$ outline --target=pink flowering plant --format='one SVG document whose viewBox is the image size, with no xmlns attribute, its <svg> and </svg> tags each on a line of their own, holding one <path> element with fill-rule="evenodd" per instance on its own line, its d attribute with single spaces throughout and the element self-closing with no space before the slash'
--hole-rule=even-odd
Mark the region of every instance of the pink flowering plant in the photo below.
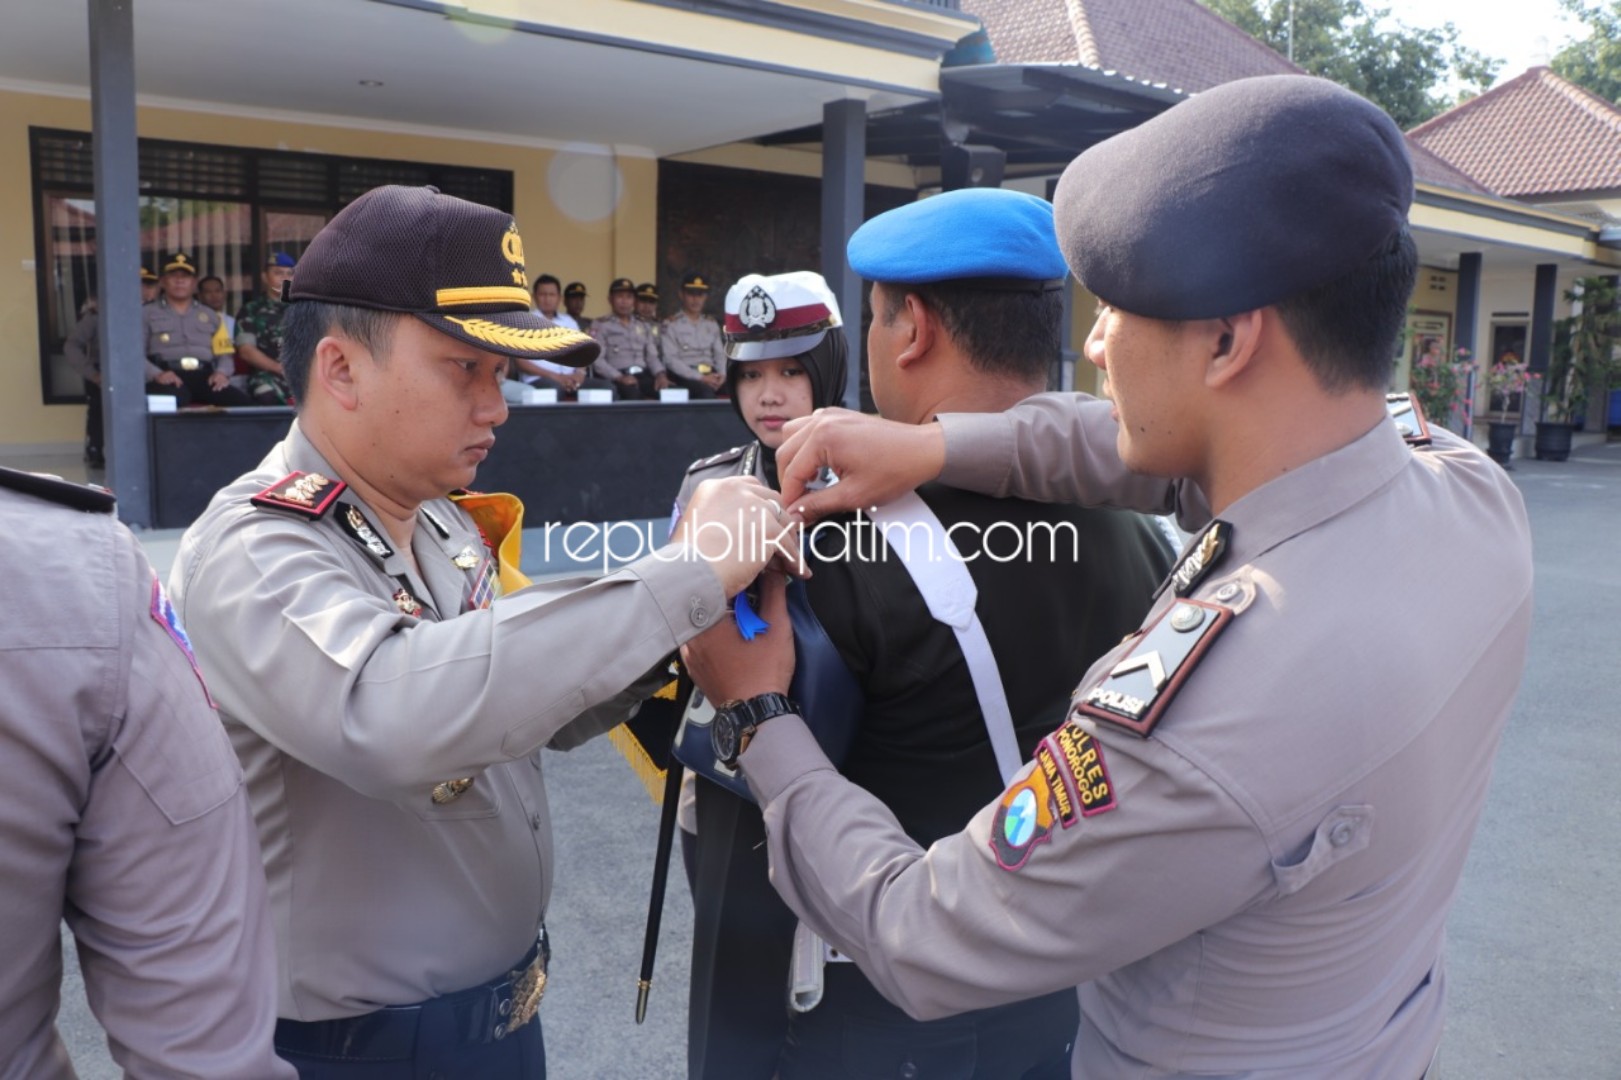
<svg viewBox="0 0 1621 1080">
<path fill-rule="evenodd" d="M 1430 347 L 1414 360 L 1409 377 L 1409 390 L 1419 402 L 1427 419 L 1432 423 L 1445 425 L 1456 409 L 1468 410 L 1471 404 L 1467 399 L 1468 372 L 1474 367 L 1470 350 L 1460 347 L 1452 358 L 1444 357 L 1437 342 L 1432 342 Z"/>
</svg>

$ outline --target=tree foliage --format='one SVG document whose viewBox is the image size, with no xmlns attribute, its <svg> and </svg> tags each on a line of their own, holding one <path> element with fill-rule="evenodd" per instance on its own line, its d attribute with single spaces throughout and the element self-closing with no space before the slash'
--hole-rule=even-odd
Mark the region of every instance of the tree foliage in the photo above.
<svg viewBox="0 0 1621 1080">
<path fill-rule="evenodd" d="M 1612 102 L 1621 102 L 1621 0 L 1611 0 L 1607 3 L 1596 3 L 1589 0 L 1560 0 L 1561 8 L 1585 24 L 1589 32 L 1583 39 L 1566 44 L 1552 59 L 1551 66 L 1556 73 Z"/>
<path fill-rule="evenodd" d="M 1437 28 L 1413 27 L 1392 18 L 1388 9 L 1367 7 L 1361 0 L 1294 0 L 1293 59 L 1301 68 L 1359 92 L 1385 109 L 1405 130 L 1488 88 L 1502 62 L 1460 44 L 1457 28 L 1450 21 Z M 1207 7 L 1285 56 L 1289 54 L 1290 0 L 1203 0 Z M 1443 91 L 1449 82 L 1464 87 L 1458 100 Z"/>
</svg>

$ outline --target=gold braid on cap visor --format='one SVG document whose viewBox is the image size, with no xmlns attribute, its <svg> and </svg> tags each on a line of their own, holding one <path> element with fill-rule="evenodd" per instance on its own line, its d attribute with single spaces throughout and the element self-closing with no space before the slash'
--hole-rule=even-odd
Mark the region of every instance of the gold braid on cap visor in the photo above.
<svg viewBox="0 0 1621 1080">
<path fill-rule="evenodd" d="M 500 349 L 557 353 L 570 351 L 596 339 L 589 335 L 562 327 L 552 327 L 536 329 L 521 329 L 508 327 L 485 319 L 447 316 L 441 316 L 478 340 L 494 345 Z"/>
</svg>

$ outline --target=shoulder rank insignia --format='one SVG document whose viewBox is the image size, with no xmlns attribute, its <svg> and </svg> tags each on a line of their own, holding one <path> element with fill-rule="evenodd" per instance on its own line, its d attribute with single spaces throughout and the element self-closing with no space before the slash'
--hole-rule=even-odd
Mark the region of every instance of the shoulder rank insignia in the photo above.
<svg viewBox="0 0 1621 1080">
<path fill-rule="evenodd" d="M 271 485 L 250 499 L 254 505 L 291 512 L 315 520 L 323 516 L 347 487 L 344 482 L 331 479 L 319 473 L 295 472 Z"/>
<path fill-rule="evenodd" d="M 1234 616 L 1230 608 L 1197 600 L 1179 599 L 1151 625 L 1101 682 L 1080 696 L 1075 710 L 1143 737 L 1149 736 L 1167 707 L 1211 644 Z"/>
<path fill-rule="evenodd" d="M 1170 585 L 1177 597 L 1187 596 L 1217 564 L 1225 553 L 1233 532 L 1231 525 L 1219 519 L 1213 519 L 1191 543 L 1187 551 L 1173 568 L 1167 579 L 1154 593 L 1156 598 Z"/>
<path fill-rule="evenodd" d="M 380 561 L 385 560 L 393 554 L 393 550 L 371 526 L 360 510 L 351 503 L 343 502 L 336 519 L 341 528 L 358 544 Z"/>
<path fill-rule="evenodd" d="M 114 507 L 116 500 L 112 493 L 103 488 L 73 483 L 54 476 L 0 467 L 0 486 L 85 511 L 109 513 Z"/>
<path fill-rule="evenodd" d="M 688 474 L 694 472 L 740 458 L 748 448 L 750 444 L 744 444 L 693 462 L 687 470 Z"/>
<path fill-rule="evenodd" d="M 1428 446 L 1432 441 L 1426 418 L 1418 400 L 1409 393 L 1391 393 L 1386 396 L 1387 413 L 1396 424 L 1398 431 L 1410 447 Z"/>
</svg>

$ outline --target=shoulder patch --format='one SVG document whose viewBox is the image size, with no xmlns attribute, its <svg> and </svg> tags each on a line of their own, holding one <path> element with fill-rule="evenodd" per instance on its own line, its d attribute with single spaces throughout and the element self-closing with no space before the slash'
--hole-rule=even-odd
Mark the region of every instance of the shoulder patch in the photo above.
<svg viewBox="0 0 1621 1080">
<path fill-rule="evenodd" d="M 112 511 L 116 503 L 115 495 L 104 488 L 73 483 L 54 476 L 0 467 L 0 486 L 83 511 L 106 513 Z"/>
<path fill-rule="evenodd" d="M 153 620 L 159 624 L 182 651 L 201 686 L 209 707 L 217 710 L 217 705 L 211 694 L 199 666 L 187 634 L 178 615 L 154 571 L 152 584 L 150 614 Z"/>
<path fill-rule="evenodd" d="M 314 520 L 323 516 L 347 487 L 344 482 L 331 479 L 319 473 L 307 473 L 295 471 L 251 497 L 250 502 L 259 507 L 286 511 Z"/>
<path fill-rule="evenodd" d="M 691 473 L 723 463 L 741 458 L 751 444 L 744 444 L 694 462 L 688 468 L 687 473 Z"/>
<path fill-rule="evenodd" d="M 1140 635 L 1135 644 L 1100 683 L 1081 695 L 1075 710 L 1142 737 L 1149 737 L 1169 704 L 1203 656 L 1234 616 L 1232 608 L 1199 600 L 1183 599 L 1176 602 Z"/>
<path fill-rule="evenodd" d="M 1409 393 L 1391 393 L 1386 396 L 1387 411 L 1405 441 L 1411 447 L 1428 446 L 1432 441 L 1426 418 L 1419 401 Z"/>
</svg>

